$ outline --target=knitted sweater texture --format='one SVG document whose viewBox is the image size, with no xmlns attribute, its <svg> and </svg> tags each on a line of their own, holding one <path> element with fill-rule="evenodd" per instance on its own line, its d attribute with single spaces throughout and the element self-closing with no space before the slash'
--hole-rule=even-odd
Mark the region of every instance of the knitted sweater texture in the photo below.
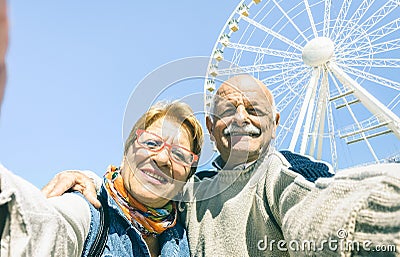
<svg viewBox="0 0 400 257">
<path fill-rule="evenodd" d="M 283 240 L 283 236 L 280 228 L 281 222 L 279 207 L 279 198 L 282 193 L 294 180 L 298 175 L 288 169 L 289 164 L 279 152 L 273 152 L 263 161 L 243 170 L 222 170 L 214 177 L 210 179 L 204 179 L 198 184 L 188 183 L 188 189 L 186 193 L 194 197 L 191 202 L 187 203 L 183 218 L 186 224 L 188 231 L 189 246 L 192 256 L 288 256 L 288 252 L 280 251 L 276 243 L 269 245 L 269 240 Z M 292 198 L 294 204 L 302 197 Z M 194 178 L 191 182 L 196 182 Z"/>
<path fill-rule="evenodd" d="M 400 165 L 396 163 L 387 163 L 359 167 L 340 171 L 333 177 L 328 179 L 324 178 L 317 180 L 316 185 L 299 204 L 289 209 L 291 203 L 286 204 L 284 200 L 280 203 L 287 206 L 288 211 L 281 209 L 284 214 L 282 228 L 287 242 L 293 241 L 300 242 L 313 242 L 317 248 L 311 251 L 307 248 L 296 251 L 290 250 L 292 256 L 400 256 Z M 286 199 L 291 192 L 287 191 L 282 195 L 282 199 Z"/>
<path fill-rule="evenodd" d="M 290 165 L 280 153 L 272 151 L 260 161 L 244 170 L 221 170 L 213 178 L 205 178 L 200 181 L 194 177 L 187 185 L 186 195 L 189 199 L 182 214 L 182 218 L 187 228 L 191 256 L 347 256 L 400 256 L 400 164 L 388 164 L 372 165 L 342 171 L 331 178 L 318 179 L 315 184 L 308 181 L 302 176 L 290 169 Z M 377 252 L 377 246 L 385 247 L 386 251 Z"/>
</svg>

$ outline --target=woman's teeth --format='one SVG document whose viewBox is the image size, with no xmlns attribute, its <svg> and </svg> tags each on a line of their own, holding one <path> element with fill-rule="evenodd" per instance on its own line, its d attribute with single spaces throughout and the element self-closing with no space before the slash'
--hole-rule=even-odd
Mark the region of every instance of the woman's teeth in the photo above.
<svg viewBox="0 0 400 257">
<path fill-rule="evenodd" d="M 160 181 L 160 182 L 165 183 L 168 181 L 163 177 L 151 172 L 145 171 L 144 172 L 145 174 Z"/>
</svg>

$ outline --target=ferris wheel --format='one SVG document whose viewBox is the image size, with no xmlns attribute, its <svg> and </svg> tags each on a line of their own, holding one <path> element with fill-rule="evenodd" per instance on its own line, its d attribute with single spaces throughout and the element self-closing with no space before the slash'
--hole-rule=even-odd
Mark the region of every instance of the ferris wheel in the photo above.
<svg viewBox="0 0 400 257">
<path fill-rule="evenodd" d="M 337 1 L 327 0 L 243 0 L 238 4 L 222 29 L 212 52 L 204 87 L 206 112 L 210 106 L 213 94 L 223 78 L 245 73 L 251 74 L 264 82 L 274 95 L 276 107 L 282 115 L 275 142 L 277 149 L 288 149 L 331 162 L 335 168 L 340 168 L 374 162 L 398 161 L 400 151 L 400 0 L 362 0 L 358 1 L 346 0 Z"/>
</svg>

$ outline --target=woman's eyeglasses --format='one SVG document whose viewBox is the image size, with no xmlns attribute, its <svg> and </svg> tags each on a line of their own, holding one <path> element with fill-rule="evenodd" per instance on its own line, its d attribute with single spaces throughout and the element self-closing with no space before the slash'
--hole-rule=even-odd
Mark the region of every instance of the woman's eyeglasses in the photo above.
<svg viewBox="0 0 400 257">
<path fill-rule="evenodd" d="M 169 151 L 169 154 L 173 161 L 184 166 L 192 166 L 192 164 L 198 160 L 198 156 L 189 150 L 181 146 L 172 144 L 172 145 L 168 144 L 159 136 L 153 133 L 149 132 L 145 130 L 138 129 L 136 132 L 137 138 L 136 140 L 139 145 L 145 148 L 150 151 L 154 152 L 158 152 L 162 150 L 167 147 Z"/>
</svg>

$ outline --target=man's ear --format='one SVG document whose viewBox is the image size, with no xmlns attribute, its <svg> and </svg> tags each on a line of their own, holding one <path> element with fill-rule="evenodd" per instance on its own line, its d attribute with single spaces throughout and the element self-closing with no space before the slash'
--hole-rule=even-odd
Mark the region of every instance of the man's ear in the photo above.
<svg viewBox="0 0 400 257">
<path fill-rule="evenodd" d="M 215 141 L 215 137 L 213 135 L 213 125 L 214 127 L 212 119 L 210 116 L 206 116 L 206 126 L 208 131 L 210 135 L 210 139 L 211 141 Z"/>
<path fill-rule="evenodd" d="M 275 126 L 276 128 L 279 124 L 280 118 L 280 113 L 276 113 L 275 122 Z"/>
<path fill-rule="evenodd" d="M 279 124 L 280 118 L 280 114 L 278 113 L 277 112 L 274 120 L 273 129 L 271 129 L 271 134 L 272 132 L 271 138 L 275 138 L 276 136 L 276 130 Z"/>
</svg>

